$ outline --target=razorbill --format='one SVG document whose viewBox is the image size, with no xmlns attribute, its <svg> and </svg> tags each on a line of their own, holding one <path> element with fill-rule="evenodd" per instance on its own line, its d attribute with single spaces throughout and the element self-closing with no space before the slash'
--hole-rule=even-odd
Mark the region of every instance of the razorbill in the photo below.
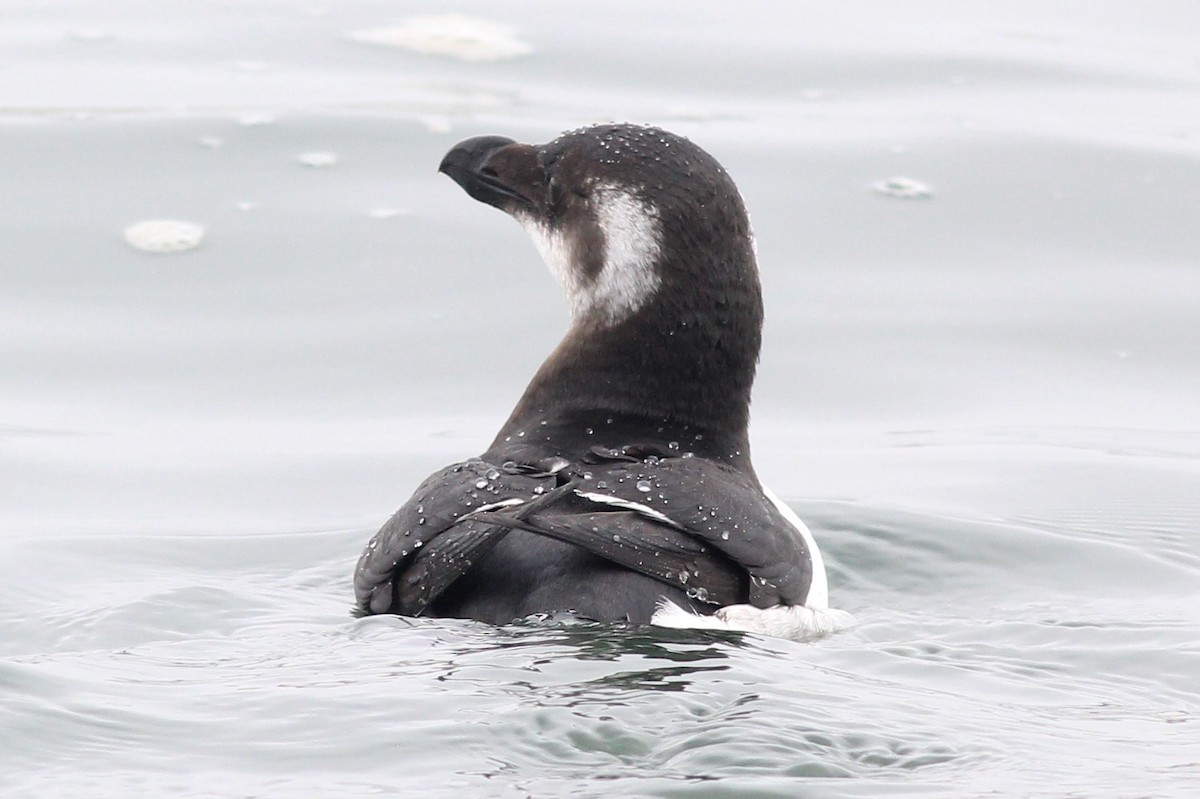
<svg viewBox="0 0 1200 799">
<path fill-rule="evenodd" d="M 353 583 L 360 612 L 471 618 L 499 624 L 537 613 L 566 611 L 593 620 L 749 630 L 798 638 L 837 625 L 837 611 L 827 611 L 827 582 L 821 555 L 809 531 L 793 512 L 760 484 L 751 464 L 747 428 L 750 397 L 760 346 L 763 312 L 752 232 L 738 188 L 717 161 L 689 140 L 656 128 L 613 123 L 576 130 L 538 147 L 497 136 L 473 137 L 451 148 L 438 167 L 475 199 L 505 211 L 525 227 L 566 294 L 571 313 L 570 329 L 533 378 L 512 413 L 485 453 L 432 474 L 370 541 L 357 564 Z"/>
</svg>

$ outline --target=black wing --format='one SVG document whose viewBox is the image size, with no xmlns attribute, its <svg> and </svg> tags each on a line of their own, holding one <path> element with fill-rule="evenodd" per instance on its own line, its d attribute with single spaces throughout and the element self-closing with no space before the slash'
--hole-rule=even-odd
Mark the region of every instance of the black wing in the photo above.
<svg viewBox="0 0 1200 799">
<path fill-rule="evenodd" d="M 573 544 L 620 565 L 681 589 L 697 600 L 719 606 L 744 602 L 747 594 L 747 575 L 740 567 L 666 516 L 642 504 L 583 490 L 587 483 L 576 479 L 531 502 L 479 513 L 477 519 L 505 527 L 524 530 Z"/>
<path fill-rule="evenodd" d="M 763 494 L 753 476 L 711 460 L 678 456 L 630 455 L 638 446 L 593 455 L 588 463 L 571 465 L 560 458 L 538 465 L 505 464 L 499 467 L 477 459 L 452 466 L 431 476 L 373 538 L 360 558 L 355 574 L 356 599 L 362 612 L 419 615 L 512 529 L 521 529 L 569 543 L 681 590 L 698 601 L 716 605 L 749 603 L 757 607 L 804 604 L 812 578 L 811 562 L 802 536 Z"/>
<path fill-rule="evenodd" d="M 354 583 L 357 605 L 365 613 L 394 613 L 419 616 L 427 606 L 505 536 L 509 529 L 473 519 L 471 514 L 482 508 L 502 508 L 507 503 L 529 500 L 554 487 L 556 481 L 551 472 L 525 468 L 503 468 L 475 459 L 437 471 L 419 486 L 412 498 L 391 517 L 368 543 L 355 568 Z"/>
<path fill-rule="evenodd" d="M 636 459 L 614 453 L 611 458 L 593 458 L 594 465 L 578 466 L 567 483 L 535 501 L 478 514 L 479 520 L 530 531 L 574 544 L 624 566 L 686 591 L 692 598 L 718 605 L 749 603 L 758 607 L 804 604 L 812 579 L 812 563 L 802 535 L 768 500 L 753 477 L 718 462 L 699 458 L 650 456 Z M 627 446 L 620 453 L 639 450 Z"/>
</svg>

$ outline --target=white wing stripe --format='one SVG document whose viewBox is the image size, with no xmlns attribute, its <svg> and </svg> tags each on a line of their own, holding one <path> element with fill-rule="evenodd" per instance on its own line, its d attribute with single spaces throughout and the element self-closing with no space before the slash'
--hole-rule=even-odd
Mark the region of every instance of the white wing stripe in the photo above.
<svg viewBox="0 0 1200 799">
<path fill-rule="evenodd" d="M 590 492 L 575 490 L 575 494 L 590 501 L 632 511 L 651 519 L 681 531 L 685 530 L 684 526 L 673 520 L 661 512 L 642 504 L 623 499 L 618 497 Z"/>
<path fill-rule="evenodd" d="M 518 498 L 510 498 L 492 503 L 486 504 L 475 508 L 464 516 L 464 518 L 477 513 L 486 512 L 516 505 L 524 504 L 525 500 Z"/>
</svg>

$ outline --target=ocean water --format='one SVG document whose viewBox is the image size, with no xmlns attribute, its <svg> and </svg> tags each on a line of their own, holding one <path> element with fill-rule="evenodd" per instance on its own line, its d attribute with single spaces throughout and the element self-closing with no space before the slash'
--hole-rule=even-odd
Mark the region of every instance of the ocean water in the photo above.
<svg viewBox="0 0 1200 799">
<path fill-rule="evenodd" d="M 631 3 L 108 2 L 5 2 L 0 38 L 0 795 L 7 797 L 573 796 L 720 797 L 1192 797 L 1200 795 L 1200 64 L 1194 2 Z M 484 132 L 544 142 L 566 128 L 612 119 L 658 124 L 695 139 L 737 178 L 755 221 L 768 317 L 752 429 L 758 473 L 813 527 L 829 565 L 832 603 L 857 617 L 857 627 L 806 643 L 744 635 L 533 621 L 497 628 L 466 621 L 351 617 L 350 571 L 365 540 L 433 468 L 481 451 L 567 322 L 565 305 L 520 229 L 433 172 L 450 144 Z M 170 253 L 141 252 L 124 239 L 131 225 L 166 218 L 203 227 L 198 248 Z"/>
</svg>

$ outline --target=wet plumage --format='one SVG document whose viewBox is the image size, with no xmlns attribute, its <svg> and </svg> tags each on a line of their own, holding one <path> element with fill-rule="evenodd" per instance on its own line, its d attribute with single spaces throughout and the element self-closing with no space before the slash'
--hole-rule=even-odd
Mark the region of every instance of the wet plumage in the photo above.
<svg viewBox="0 0 1200 799">
<path fill-rule="evenodd" d="M 753 609 L 825 607 L 825 577 L 819 554 L 802 522 L 761 487 L 750 462 L 747 429 L 749 403 L 761 338 L 762 304 L 750 227 L 737 187 L 716 161 L 688 140 L 654 128 L 609 124 L 571 132 L 542 147 L 493 136 L 469 139 L 449 151 L 440 168 L 476 199 L 501 209 L 526 227 L 568 297 L 573 324 L 536 374 L 487 451 L 432 475 L 368 543 L 354 575 L 357 600 L 362 612 L 469 617 L 501 624 L 533 613 L 566 611 L 601 621 L 649 622 L 664 599 L 705 615 L 729 605 Z"/>
</svg>

